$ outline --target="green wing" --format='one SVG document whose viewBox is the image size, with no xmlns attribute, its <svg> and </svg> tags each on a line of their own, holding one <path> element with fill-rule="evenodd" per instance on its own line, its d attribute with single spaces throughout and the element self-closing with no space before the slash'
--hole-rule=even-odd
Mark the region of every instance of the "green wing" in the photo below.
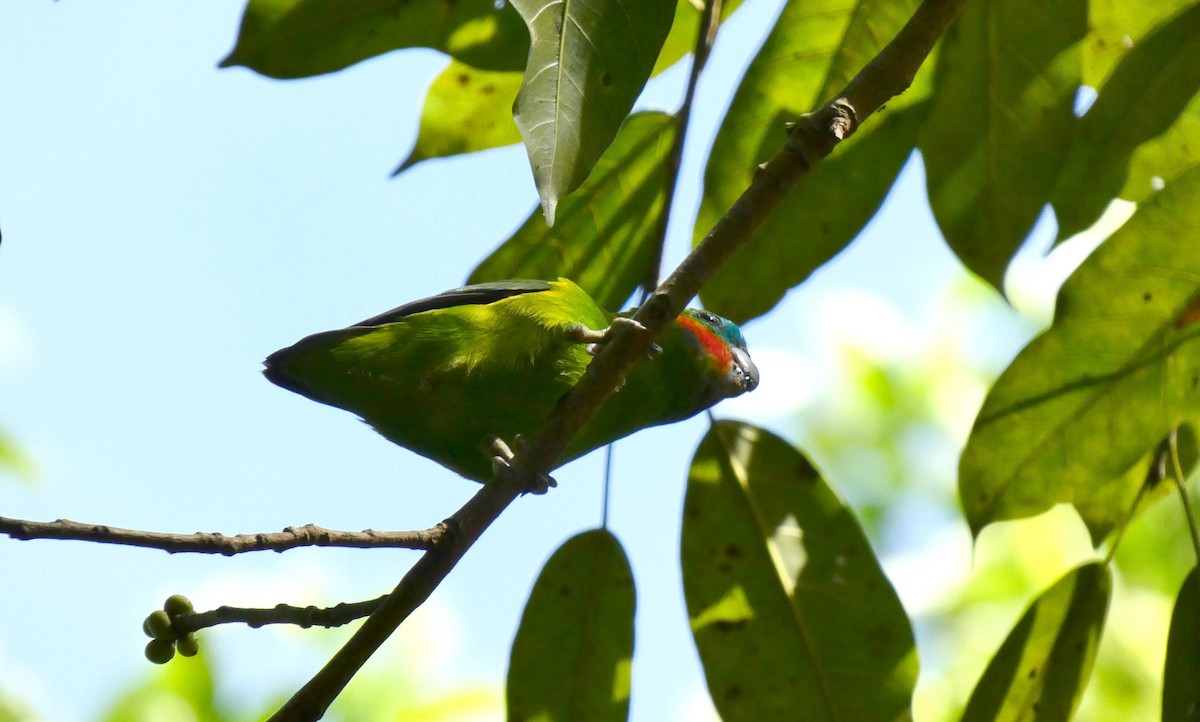
<svg viewBox="0 0 1200 722">
<path fill-rule="evenodd" d="M 434 460 L 471 479 L 482 481 L 492 475 L 488 440 L 493 435 L 510 441 L 516 433 L 529 434 L 548 416 L 558 398 L 577 380 L 590 360 L 585 348 L 563 332 L 575 323 L 599 330 L 608 324 L 608 316 L 574 283 L 561 279 L 555 282 L 521 281 L 475 285 L 416 301 L 348 328 L 316 334 L 272 355 L 266 360 L 264 374 L 276 384 L 317 401 L 354 412 L 390 440 Z"/>
</svg>

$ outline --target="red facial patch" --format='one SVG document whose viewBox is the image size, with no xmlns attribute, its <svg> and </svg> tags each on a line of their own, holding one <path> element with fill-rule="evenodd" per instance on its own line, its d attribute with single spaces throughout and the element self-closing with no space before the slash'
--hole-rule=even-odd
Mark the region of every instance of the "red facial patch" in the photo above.
<svg viewBox="0 0 1200 722">
<path fill-rule="evenodd" d="M 692 334 L 697 339 L 713 361 L 717 370 L 722 373 L 726 372 L 732 362 L 732 354 L 726 342 L 715 334 L 701 322 L 685 314 L 677 317 L 677 323 Z"/>
</svg>

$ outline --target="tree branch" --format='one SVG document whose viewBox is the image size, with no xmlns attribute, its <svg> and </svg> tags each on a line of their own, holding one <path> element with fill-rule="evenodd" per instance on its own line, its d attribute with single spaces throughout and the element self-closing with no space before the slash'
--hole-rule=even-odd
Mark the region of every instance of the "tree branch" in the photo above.
<svg viewBox="0 0 1200 722">
<path fill-rule="evenodd" d="M 337 627 L 369 615 L 387 599 L 385 595 L 375 599 L 351 603 L 341 603 L 331 607 L 319 608 L 315 606 L 300 607 L 283 604 L 270 608 L 243 608 L 227 606 L 204 612 L 186 612 L 173 618 L 173 626 L 182 634 L 227 623 L 243 623 L 255 628 L 270 624 L 291 624 L 306 628 L 317 626 L 329 628 Z"/>
<path fill-rule="evenodd" d="M 163 550 L 169 553 L 199 553 L 233 555 L 246 552 L 267 550 L 281 552 L 298 547 L 402 548 L 422 550 L 433 549 L 444 537 L 447 531 L 444 523 L 421 531 L 375 531 L 370 529 L 358 532 L 325 529 L 314 524 L 285 528 L 279 532 L 226 536 L 218 532 L 198 532 L 191 534 L 175 534 L 119 528 L 106 525 L 90 524 L 61 519 L 51 522 L 40 522 L 0 517 L 0 532 L 16 540 L 53 539 L 124 545 Z"/>
<path fill-rule="evenodd" d="M 424 554 L 402 579 L 396 588 L 325 666 L 270 719 L 280 721 L 319 719 L 360 667 L 417 606 L 424 602 L 478 537 L 518 495 L 551 469 L 575 434 L 619 384 L 627 370 L 642 357 L 655 337 L 678 315 L 720 265 L 747 240 L 768 212 L 777 205 L 796 180 L 829 153 L 887 100 L 904 91 L 965 0 L 924 0 L 906 26 L 846 87 L 838 97 L 794 125 L 782 150 L 760 167 L 749 188 L 669 278 L 651 296 L 634 317 L 648 329 L 645 333 L 622 325 L 589 366 L 578 384 L 562 399 L 550 417 L 516 455 L 509 467 L 501 471 L 450 519 L 452 538 Z"/>
</svg>

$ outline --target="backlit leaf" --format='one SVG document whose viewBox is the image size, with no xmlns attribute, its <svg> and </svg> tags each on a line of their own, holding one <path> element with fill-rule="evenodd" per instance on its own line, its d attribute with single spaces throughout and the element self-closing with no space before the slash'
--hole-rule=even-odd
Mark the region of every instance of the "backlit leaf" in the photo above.
<svg viewBox="0 0 1200 722">
<path fill-rule="evenodd" d="M 1162 703 L 1162 722 L 1194 722 L 1200 718 L 1200 567 L 1192 569 L 1183 584 L 1176 599 L 1169 629 L 1165 664 Z"/>
<path fill-rule="evenodd" d="M 1102 89 L 1096 101 L 1081 119 L 1053 199 L 1054 208 L 1059 227 L 1058 238 L 1062 240 L 1092 225 L 1125 184 L 1131 157 L 1139 145 L 1163 133 L 1171 126 L 1200 89 L 1200 5 L 1195 5 L 1148 36 L 1124 57 Z M 1199 148 L 1193 151 L 1196 160 L 1200 160 Z"/>
<path fill-rule="evenodd" d="M 1186 423 L 1195 428 L 1200 420 L 1200 244 L 1194 241 L 1200 221 L 1200 166 L 1195 166 L 1149 200 L 1068 279 L 1060 291 L 1053 325 L 1021 352 L 988 393 L 962 455 L 959 470 L 960 500 L 974 533 L 990 522 L 1039 514 L 1059 502 L 1074 502 L 1090 524 L 1092 502 L 1150 451 L 1171 430 Z"/>
<path fill-rule="evenodd" d="M 809 722 L 907 719 L 918 668 L 912 630 L 899 601 L 854 516 L 799 451 L 780 438 L 746 424 L 722 421 L 709 430 L 693 458 L 684 510 L 681 550 L 685 594 L 692 626 L 714 704 L 725 722 L 802 719 Z"/>
<path fill-rule="evenodd" d="M 756 166 L 778 151 L 786 139 L 785 124 L 827 102 L 887 43 L 911 16 L 917 4 L 914 0 L 862 0 L 850 3 L 821 0 L 817 2 L 788 3 L 743 78 L 717 135 L 705 173 L 704 193 L 693 233 L 697 244 L 750 183 Z M 763 313 L 853 239 L 876 211 L 913 147 L 926 109 L 920 103 L 929 93 L 927 73 L 921 73 L 907 92 L 889 102 L 887 110 L 864 125 L 788 194 L 750 239 L 700 292 L 704 306 L 740 323 Z"/>
<path fill-rule="evenodd" d="M 973 692 L 962 717 L 962 722 L 1059 722 L 1070 719 L 1086 686 L 1106 615 L 1111 589 L 1111 578 L 1107 567 L 1098 561 L 1075 568 L 1038 597 L 1022 616 L 990 662 Z"/>
<path fill-rule="evenodd" d="M 628 718 L 631 662 L 634 642 L 635 594 L 630 566 L 621 545 L 610 532 L 598 529 L 580 534 L 565 542 L 546 563 L 532 591 L 513 644 L 507 684 L 508 720 L 605 720 L 622 721 Z"/>
<path fill-rule="evenodd" d="M 967 3 L 943 39 L 935 88 L 935 100 L 919 143 L 926 167 L 929 199 L 937 221 L 949 245 L 968 268 L 999 289 L 1009 262 L 1047 203 L 1069 144 L 1076 119 L 1073 109 L 1081 72 L 1079 45 L 1086 31 L 1087 0 L 1063 0 L 1049 4 L 1038 0 L 981 0 Z"/>
<path fill-rule="evenodd" d="M 459 60 L 483 69 L 519 71 L 525 64 L 529 38 L 519 15 L 506 5 L 497 8 L 492 0 L 314 0 L 249 0 L 235 46 L 220 67 L 240 65 L 274 78 L 299 78 L 336 71 L 391 50 L 413 47 L 426 47 L 440 50 Z"/>
</svg>

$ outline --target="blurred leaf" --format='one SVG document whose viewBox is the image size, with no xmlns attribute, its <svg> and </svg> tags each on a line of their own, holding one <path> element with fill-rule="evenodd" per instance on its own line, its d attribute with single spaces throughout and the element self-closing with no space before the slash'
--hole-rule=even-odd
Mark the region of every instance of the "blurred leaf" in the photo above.
<svg viewBox="0 0 1200 722">
<path fill-rule="evenodd" d="M 959 475 L 960 500 L 974 534 L 989 522 L 1035 515 L 1060 502 L 1075 502 L 1090 525 L 1104 519 L 1087 511 L 1106 486 L 1126 472 L 1172 429 L 1182 424 L 1200 422 L 1200 245 L 1191 240 L 1200 221 L 1200 164 L 1141 206 L 1131 219 L 1086 260 L 1061 288 L 1053 325 L 1019 354 L 987 395 L 961 457 Z"/>
<path fill-rule="evenodd" d="M 12 440 L 0 431 L 0 472 L 9 472 L 24 482 L 33 482 L 36 477 L 35 467 L 31 459 L 20 450 Z"/>
<path fill-rule="evenodd" d="M 1126 0 L 1088 0 L 1088 31 L 1083 47 L 1083 81 L 1085 85 L 1098 89 L 1102 87 L 1112 70 L 1130 50 L 1137 47 L 1147 33 L 1193 2 L 1195 0 L 1154 0 L 1150 2 L 1130 2 Z"/>
<path fill-rule="evenodd" d="M 1049 198 L 1070 142 L 1076 118 L 1072 110 L 1081 75 L 1079 44 L 1086 32 L 1087 0 L 1062 0 L 1050 4 L 1037 0 L 983 0 L 966 5 L 943 39 L 935 87 L 935 100 L 919 143 L 926 167 L 929 198 L 936 219 L 949 245 L 968 268 L 1000 290 L 1009 260 L 1023 241 Z"/>
<path fill-rule="evenodd" d="M 1131 157 L 1140 144 L 1162 134 L 1171 126 L 1200 89 L 1200 5 L 1195 5 L 1147 37 L 1123 58 L 1089 110 L 1080 121 L 1052 200 L 1059 227 L 1058 240 L 1062 240 L 1092 225 L 1125 184 Z M 1200 147 L 1191 152 L 1193 162 L 1200 161 Z"/>
<path fill-rule="evenodd" d="M 1168 637 L 1162 695 L 1163 722 L 1194 722 L 1200 718 L 1200 567 L 1195 567 L 1189 574 L 1183 584 L 1176 599 Z"/>
<path fill-rule="evenodd" d="M 675 135 L 674 117 L 660 113 L 639 113 L 630 117 L 587 181 L 559 204 L 559 222 L 552 228 L 546 226 L 536 209 L 522 226 L 471 273 L 468 284 L 514 278 L 571 278 L 592 296 L 601 307 L 615 312 L 629 298 L 653 261 L 657 225 L 664 207 L 666 160 Z"/>
<path fill-rule="evenodd" d="M 910 18 L 916 6 L 915 0 L 860 0 L 851 4 L 824 0 L 814 3 L 788 3 L 744 76 L 716 137 L 705 172 L 704 192 L 694 231 L 694 242 L 698 244 L 752 181 L 756 166 L 778 151 L 787 138 L 784 124 L 830 100 Z M 928 74 L 921 73 L 907 92 L 889 102 L 887 113 L 865 124 L 789 193 L 749 240 L 700 292 L 706 307 L 739 323 L 767 312 L 790 290 L 851 241 L 874 214 L 911 151 L 924 115 L 924 106 L 913 108 L 929 94 Z"/>
<path fill-rule="evenodd" d="M 673 0 L 644 0 L 632 4 L 622 0 L 596 0 L 590 4 L 560 0 L 513 0 L 512 4 L 527 22 L 532 43 L 524 81 L 513 108 L 515 120 L 526 146 L 548 225 L 553 225 L 559 199 L 579 186 L 614 138 L 650 74 L 671 25 L 675 9 Z"/>
<path fill-rule="evenodd" d="M 1105 618 L 1111 590 L 1111 579 L 1107 566 L 1100 562 L 1092 562 L 1076 568 L 1039 596 L 1023 615 L 990 662 L 972 693 L 961 722 L 984 722 L 1033 721 L 1058 722 L 1070 719 L 1087 684 Z"/>
<path fill-rule="evenodd" d="M 492 0 L 303 0 L 249 0 L 235 46 L 219 67 L 240 65 L 274 78 L 306 77 L 340 70 L 360 61 L 400 48 L 427 47 L 445 52 L 456 59 L 482 69 L 519 71 L 524 67 L 528 49 L 528 35 L 518 14 L 505 5 L 498 9 Z"/>
<path fill-rule="evenodd" d="M 214 697 L 213 675 L 207 655 L 202 651 L 199 655 L 189 658 L 177 656 L 165 665 L 156 668 L 149 680 L 128 690 L 103 717 L 106 722 L 152 722 L 171 719 L 187 719 L 196 722 L 227 722 L 235 718 L 219 710 Z"/>
<path fill-rule="evenodd" d="M 396 170 L 397 174 L 423 160 L 467 153 L 517 143 L 521 138 L 512 117 L 511 108 L 522 81 L 522 72 L 480 70 L 453 60 L 448 67 L 434 80 L 425 98 L 417 140 L 409 156 Z"/>
<path fill-rule="evenodd" d="M 684 510 L 681 557 L 688 610 L 713 702 L 725 722 L 796 719 L 799 709 L 807 721 L 908 719 L 918 665 L 910 623 L 856 520 L 807 460 L 784 440 L 744 423 L 721 421 L 709 431 L 693 458 Z"/>
<path fill-rule="evenodd" d="M 1094 546 L 1098 546 L 1113 530 L 1127 526 L 1133 518 L 1170 493 L 1174 487 L 1169 480 L 1174 474 L 1169 456 L 1171 440 L 1177 438 L 1179 452 L 1184 469 L 1189 471 L 1195 467 L 1198 458 L 1196 437 L 1191 426 L 1185 424 L 1179 430 L 1168 433 L 1155 447 L 1123 474 L 1110 483 L 1096 486 L 1087 496 L 1076 499 L 1074 504 L 1087 526 Z"/>
<path fill-rule="evenodd" d="M 598 529 L 576 535 L 562 545 L 546 563 L 532 591 L 513 644 L 507 687 L 508 720 L 624 720 L 628 717 L 631 663 L 634 640 L 635 594 L 631 568 L 618 540 L 606 530 Z"/>
</svg>

